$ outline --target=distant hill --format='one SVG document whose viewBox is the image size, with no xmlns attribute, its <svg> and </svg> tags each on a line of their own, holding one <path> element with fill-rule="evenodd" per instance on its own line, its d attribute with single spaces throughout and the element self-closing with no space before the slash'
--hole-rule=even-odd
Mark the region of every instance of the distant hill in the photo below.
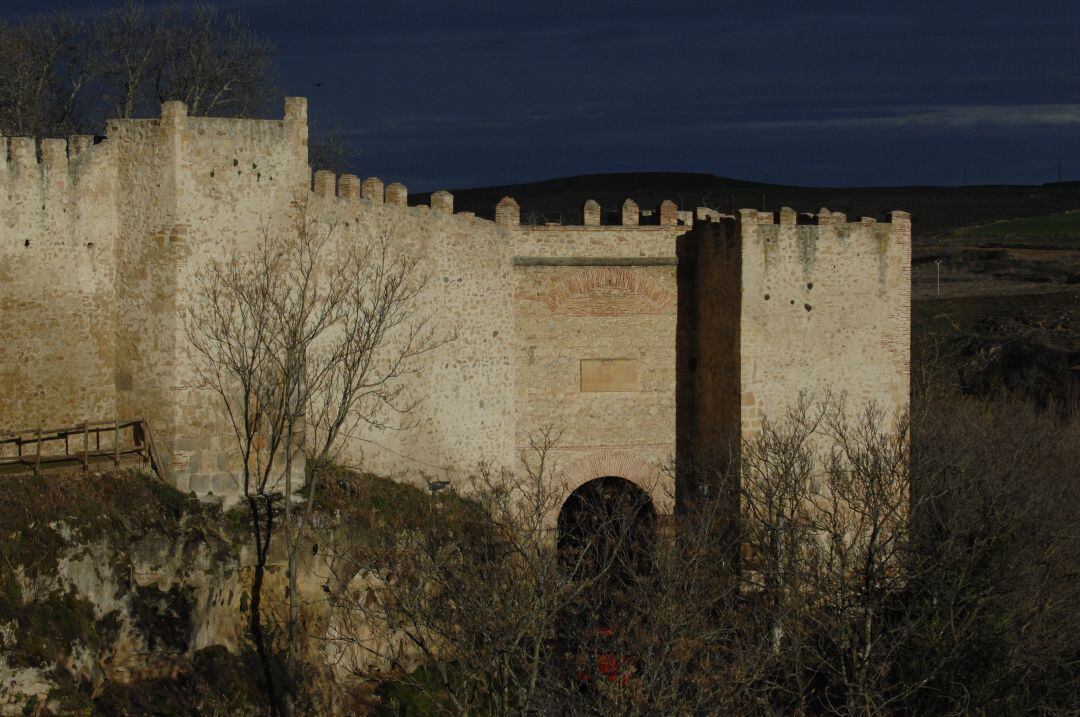
<svg viewBox="0 0 1080 717">
<path fill-rule="evenodd" d="M 881 219 L 892 209 L 911 212 L 916 236 L 1001 219 L 1040 215 L 1080 208 L 1080 181 L 1038 185 L 1002 185 L 955 187 L 848 187 L 826 188 L 766 184 L 697 173 L 645 172 L 583 175 L 513 185 L 449 190 L 454 194 L 456 211 L 473 211 L 480 217 L 493 218 L 495 205 L 502 196 L 513 196 L 521 206 L 523 221 L 560 221 L 567 224 L 581 223 L 581 205 L 589 198 L 599 201 L 605 212 L 605 222 L 617 223 L 618 211 L 625 197 L 633 198 L 644 210 L 655 209 L 663 199 L 672 199 L 684 210 L 704 205 L 725 212 L 744 207 L 772 210 L 788 205 L 801 212 L 812 212 L 824 207 L 853 216 L 869 216 Z M 428 193 L 411 195 L 410 204 L 429 203 Z"/>
</svg>

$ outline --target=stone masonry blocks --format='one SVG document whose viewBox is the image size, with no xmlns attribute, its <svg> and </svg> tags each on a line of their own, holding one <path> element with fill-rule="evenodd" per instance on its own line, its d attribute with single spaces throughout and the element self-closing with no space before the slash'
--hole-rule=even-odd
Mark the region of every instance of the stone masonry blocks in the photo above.
<svg viewBox="0 0 1080 717">
<path fill-rule="evenodd" d="M 338 180 L 338 196 L 344 199 L 355 199 L 360 197 L 360 180 L 358 176 L 353 174 L 342 174 Z"/>
<path fill-rule="evenodd" d="M 334 172 L 327 170 L 317 170 L 314 175 L 314 192 L 317 196 L 328 197 L 334 196 L 335 190 L 336 176 Z"/>
<path fill-rule="evenodd" d="M 661 225 L 668 226 L 675 226 L 678 222 L 678 207 L 672 200 L 665 200 L 660 204 L 659 211 L 659 220 Z"/>
<path fill-rule="evenodd" d="M 483 460 L 511 470 L 537 428 L 548 423 L 567 430 L 556 459 L 581 481 L 611 474 L 668 493 L 656 468 L 676 451 L 678 402 L 684 394 L 677 345 L 696 330 L 699 373 L 722 372 L 704 384 L 716 409 L 747 433 L 797 399 L 801 390 L 833 387 L 901 411 L 908 397 L 910 310 L 910 215 L 895 211 L 886 223 L 852 222 L 839 213 L 799 216 L 786 207 L 777 213 L 744 210 L 737 221 L 710 208 L 682 213 L 668 200 L 642 226 L 639 205 L 629 198 L 621 207 L 622 225 L 606 224 L 599 202 L 584 202 L 581 226 L 522 225 L 520 204 L 506 196 L 495 207 L 495 222 L 455 215 L 452 195 L 435 191 L 428 211 L 409 207 L 405 185 L 309 168 L 306 100 L 288 98 L 283 121 L 189 117 L 183 102 L 164 103 L 160 119 L 110 121 L 107 139 L 96 144 L 88 137 L 42 141 L 40 152 L 31 137 L 2 140 L 12 159 L 0 162 L 0 396 L 0 428 L 69 425 L 73 421 L 147 417 L 171 481 L 199 492 L 232 493 L 239 464 L 216 398 L 192 387 L 195 373 L 177 317 L 195 306 L 194 272 L 226 250 L 244 251 L 255 244 L 261 221 L 284 223 L 310 203 L 312 216 L 335 226 L 334 252 L 394 231 L 393 249 L 417 258 L 430 280 L 419 300 L 442 327 L 461 327 L 457 340 L 421 358 L 407 385 L 425 404 L 414 429 L 344 446 L 347 459 L 364 457 L 365 469 L 387 474 L 445 473 L 467 490 L 471 467 Z M 699 251 L 701 273 L 685 277 L 684 245 Z M 688 329 L 684 293 L 692 289 L 703 302 Z"/>
<path fill-rule="evenodd" d="M 511 227 L 515 227 L 520 225 L 520 208 L 517 202 L 511 197 L 503 197 L 496 206 L 495 217 L 496 224 L 500 226 Z"/>
<path fill-rule="evenodd" d="M 308 109 L 307 98 L 303 97 L 286 97 L 284 101 L 284 121 L 301 122 L 306 123 L 308 118 Z"/>
</svg>

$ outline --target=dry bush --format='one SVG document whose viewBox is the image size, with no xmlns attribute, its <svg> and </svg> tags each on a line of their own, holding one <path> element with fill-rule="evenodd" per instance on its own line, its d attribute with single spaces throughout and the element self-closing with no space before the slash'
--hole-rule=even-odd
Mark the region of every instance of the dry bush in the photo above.
<svg viewBox="0 0 1080 717">
<path fill-rule="evenodd" d="M 1013 398 L 988 403 L 942 391 L 921 393 L 914 407 L 915 423 L 888 420 L 873 405 L 850 411 L 840 400 L 806 401 L 744 442 L 737 459 L 712 472 L 698 465 L 693 475 L 715 488 L 674 524 L 651 524 L 642 543 L 640 504 L 610 501 L 585 518 L 593 537 L 566 550 L 543 517 L 556 509 L 562 487 L 552 487 L 544 457 L 552 436 L 536 444 L 536 458 L 518 477 L 481 472 L 480 486 L 454 520 L 446 520 L 435 497 L 425 521 L 375 540 L 363 559 L 338 564 L 367 577 L 365 591 L 338 593 L 335 606 L 368 632 L 332 636 L 340 648 L 377 652 L 395 686 L 383 692 L 398 714 L 795 714 L 799 715 L 1074 714 L 1080 693 L 1080 650 L 1076 649 L 1080 491 L 1072 472 L 1080 456 L 1080 430 Z M 739 514 L 732 531 L 731 499 L 715 486 L 730 485 L 730 470 L 739 471 Z M 738 535 L 740 560 L 733 565 L 731 535 Z"/>
</svg>

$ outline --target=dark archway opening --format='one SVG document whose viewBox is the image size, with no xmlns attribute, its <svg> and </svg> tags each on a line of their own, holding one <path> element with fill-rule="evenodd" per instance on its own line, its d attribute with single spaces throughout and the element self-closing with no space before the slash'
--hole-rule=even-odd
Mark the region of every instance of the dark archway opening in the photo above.
<svg viewBox="0 0 1080 717">
<path fill-rule="evenodd" d="M 650 495 L 633 483 L 620 477 L 607 476 L 590 480 L 575 490 L 564 503 L 558 518 L 558 552 L 560 568 L 571 580 L 594 583 L 590 590 L 600 604 L 617 598 L 619 592 L 630 583 L 651 573 L 653 547 L 656 537 L 656 513 Z"/>
<path fill-rule="evenodd" d="M 574 657 L 563 659 L 571 678 L 586 689 L 598 680 L 619 680 L 624 672 L 635 670 L 637 662 L 632 650 L 631 624 L 639 627 L 637 619 L 628 619 L 642 607 L 634 603 L 646 593 L 641 582 L 652 579 L 657 517 L 651 497 L 634 483 L 619 477 L 607 476 L 586 482 L 569 496 L 559 513 L 557 540 L 559 567 L 574 587 L 574 598 L 565 607 L 559 623 L 557 653 Z"/>
</svg>

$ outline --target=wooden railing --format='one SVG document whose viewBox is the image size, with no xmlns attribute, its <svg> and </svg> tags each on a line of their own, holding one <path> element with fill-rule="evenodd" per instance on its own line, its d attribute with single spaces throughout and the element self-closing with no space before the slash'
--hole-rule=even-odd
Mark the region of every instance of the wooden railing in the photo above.
<svg viewBox="0 0 1080 717">
<path fill-rule="evenodd" d="M 73 426 L 51 429 L 36 428 L 0 435 L 0 474 L 33 473 L 39 476 L 42 472 L 82 467 L 84 474 L 94 467 L 111 466 L 115 469 L 137 463 L 142 468 L 149 467 L 160 480 L 163 476 L 154 446 L 149 423 L 143 419 L 88 422 Z"/>
</svg>

